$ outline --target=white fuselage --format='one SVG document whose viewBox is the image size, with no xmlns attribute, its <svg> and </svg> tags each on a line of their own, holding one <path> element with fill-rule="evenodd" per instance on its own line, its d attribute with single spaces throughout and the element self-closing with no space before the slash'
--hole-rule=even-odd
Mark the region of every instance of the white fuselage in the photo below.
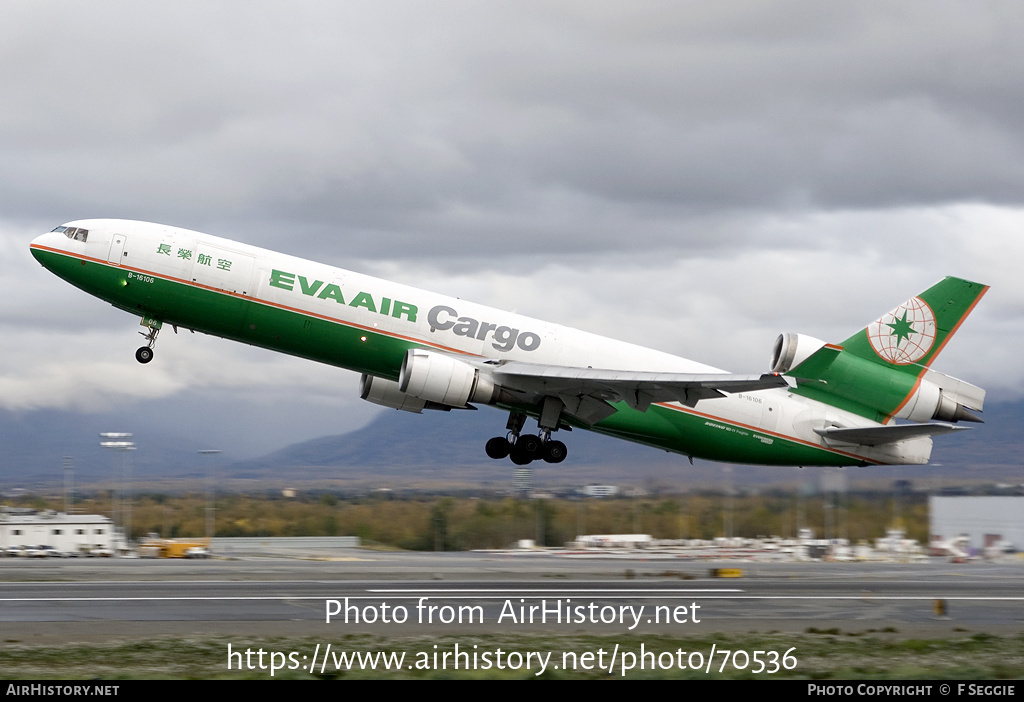
<svg viewBox="0 0 1024 702">
<path fill-rule="evenodd" d="M 679 373 L 722 373 L 718 369 L 655 350 L 337 268 L 197 232 L 149 223 L 119 220 L 84 220 L 68 224 L 88 230 L 88 241 L 74 241 L 59 233 L 43 234 L 32 243 L 33 248 L 121 269 L 129 285 L 146 286 L 162 280 L 269 308 L 300 313 L 310 319 L 341 325 L 364 332 L 363 342 L 394 340 L 474 356 L 556 366 Z M 877 425 L 863 417 L 778 389 L 743 393 L 701 401 L 693 409 L 671 402 L 660 406 L 701 419 L 712 430 L 752 434 L 768 444 L 781 439 L 849 458 L 849 463 L 926 463 L 932 442 L 926 438 L 879 447 L 830 445 L 812 430 L 830 425 L 847 427 Z M 244 332 L 221 333 L 216 323 L 205 327 L 169 311 L 164 321 L 246 341 Z M 320 360 L 316 355 L 271 343 L 251 342 Z M 64 274 L 69 281 L 122 307 L 117 301 Z M 376 373 L 397 377 L 398 367 Z M 680 449 L 680 453 L 702 456 L 700 450 Z M 355 370 L 367 372 L 367 366 L 346 363 Z M 160 303 L 168 310 L 174 310 L 174 301 Z"/>
</svg>

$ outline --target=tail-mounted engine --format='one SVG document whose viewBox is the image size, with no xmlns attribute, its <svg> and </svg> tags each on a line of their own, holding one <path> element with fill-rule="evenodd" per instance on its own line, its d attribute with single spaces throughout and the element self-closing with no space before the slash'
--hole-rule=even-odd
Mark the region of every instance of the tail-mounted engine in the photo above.
<svg viewBox="0 0 1024 702">
<path fill-rule="evenodd" d="M 825 342 L 807 335 L 791 333 L 782 333 L 776 340 L 773 349 L 771 361 L 771 371 L 775 373 L 785 373 L 798 366 L 815 352 L 825 346 Z"/>
<path fill-rule="evenodd" d="M 918 388 L 895 416 L 917 422 L 924 422 L 934 419 L 954 422 L 963 421 L 978 422 L 983 421 L 969 410 L 982 411 L 986 391 L 978 387 L 947 375 L 928 370 L 921 380 Z"/>
<path fill-rule="evenodd" d="M 797 374 L 807 376 L 797 379 L 804 382 L 819 381 L 809 385 L 807 391 L 825 402 L 829 396 L 855 403 L 879 414 L 879 422 L 891 416 L 916 422 L 941 421 L 982 421 L 971 412 L 982 410 L 985 396 L 984 390 L 968 383 L 932 370 L 910 365 L 901 368 L 846 352 L 840 347 L 829 347 L 832 351 L 812 369 L 797 370 Z M 771 370 L 776 373 L 788 373 L 800 367 L 807 359 L 826 346 L 825 342 L 802 334 L 785 333 L 778 337 L 773 347 Z"/>
</svg>

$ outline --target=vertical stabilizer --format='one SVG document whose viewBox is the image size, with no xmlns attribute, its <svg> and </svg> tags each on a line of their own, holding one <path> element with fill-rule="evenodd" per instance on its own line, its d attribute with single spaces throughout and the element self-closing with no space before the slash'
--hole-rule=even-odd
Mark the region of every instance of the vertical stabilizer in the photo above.
<svg viewBox="0 0 1024 702">
<path fill-rule="evenodd" d="M 926 422 L 931 419 L 978 421 L 968 410 L 980 410 L 985 391 L 969 384 L 933 371 L 929 367 L 985 293 L 988 286 L 952 277 L 948 277 L 876 320 L 838 346 L 830 344 L 825 345 L 787 373 L 801 383 L 795 392 L 884 423 L 896 417 Z"/>
<path fill-rule="evenodd" d="M 932 363 L 988 289 L 988 286 L 952 277 L 947 277 L 919 295 L 908 300 L 849 338 L 841 344 L 846 352 L 918 376 Z"/>
</svg>

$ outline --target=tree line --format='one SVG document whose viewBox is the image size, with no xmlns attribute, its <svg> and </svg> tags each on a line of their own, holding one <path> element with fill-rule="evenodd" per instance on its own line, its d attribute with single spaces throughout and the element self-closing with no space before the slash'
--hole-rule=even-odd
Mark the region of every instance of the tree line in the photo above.
<svg viewBox="0 0 1024 702">
<path fill-rule="evenodd" d="M 852 543 L 884 536 L 887 528 L 897 524 L 907 531 L 909 537 L 928 542 L 927 497 L 921 494 L 904 495 L 897 499 L 890 494 L 876 493 L 805 496 L 778 494 L 736 496 L 711 493 L 698 493 L 675 496 L 571 499 L 561 498 L 414 496 L 346 497 L 324 492 L 287 498 L 276 495 L 218 494 L 213 504 L 215 537 L 319 536 L 359 536 L 364 543 L 411 550 L 459 550 L 503 548 L 526 538 L 544 546 L 560 546 L 583 534 L 644 533 L 659 539 L 712 539 L 716 537 L 796 536 L 799 527 L 810 526 L 818 538 L 848 538 Z M 152 532 L 171 538 L 206 536 L 208 499 L 202 494 L 141 493 L 131 497 L 131 537 L 136 540 Z M 110 495 L 98 494 L 76 500 L 75 513 L 111 514 Z M 63 509 L 60 499 L 33 498 L 32 506 Z"/>
</svg>

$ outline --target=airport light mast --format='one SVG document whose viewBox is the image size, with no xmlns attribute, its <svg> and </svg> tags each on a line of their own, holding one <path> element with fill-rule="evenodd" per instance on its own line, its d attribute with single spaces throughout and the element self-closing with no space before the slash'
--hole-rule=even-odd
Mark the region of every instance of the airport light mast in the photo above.
<svg viewBox="0 0 1024 702">
<path fill-rule="evenodd" d="M 117 490 L 117 498 L 112 497 L 112 510 L 111 521 L 117 526 L 119 513 L 123 511 L 122 517 L 124 521 L 122 530 L 125 536 L 125 543 L 127 547 L 131 537 L 131 505 L 130 501 L 131 469 L 128 452 L 136 450 L 136 444 L 129 440 L 133 437 L 133 433 L 115 432 L 106 432 L 99 434 L 102 440 L 100 443 L 101 447 L 121 453 L 121 467 L 120 486 Z M 125 497 L 126 490 L 129 494 L 127 501 Z M 119 501 L 125 504 L 118 504 Z M 115 480 L 115 485 L 119 484 Z M 127 491 L 125 486 L 127 482 Z"/>
</svg>

